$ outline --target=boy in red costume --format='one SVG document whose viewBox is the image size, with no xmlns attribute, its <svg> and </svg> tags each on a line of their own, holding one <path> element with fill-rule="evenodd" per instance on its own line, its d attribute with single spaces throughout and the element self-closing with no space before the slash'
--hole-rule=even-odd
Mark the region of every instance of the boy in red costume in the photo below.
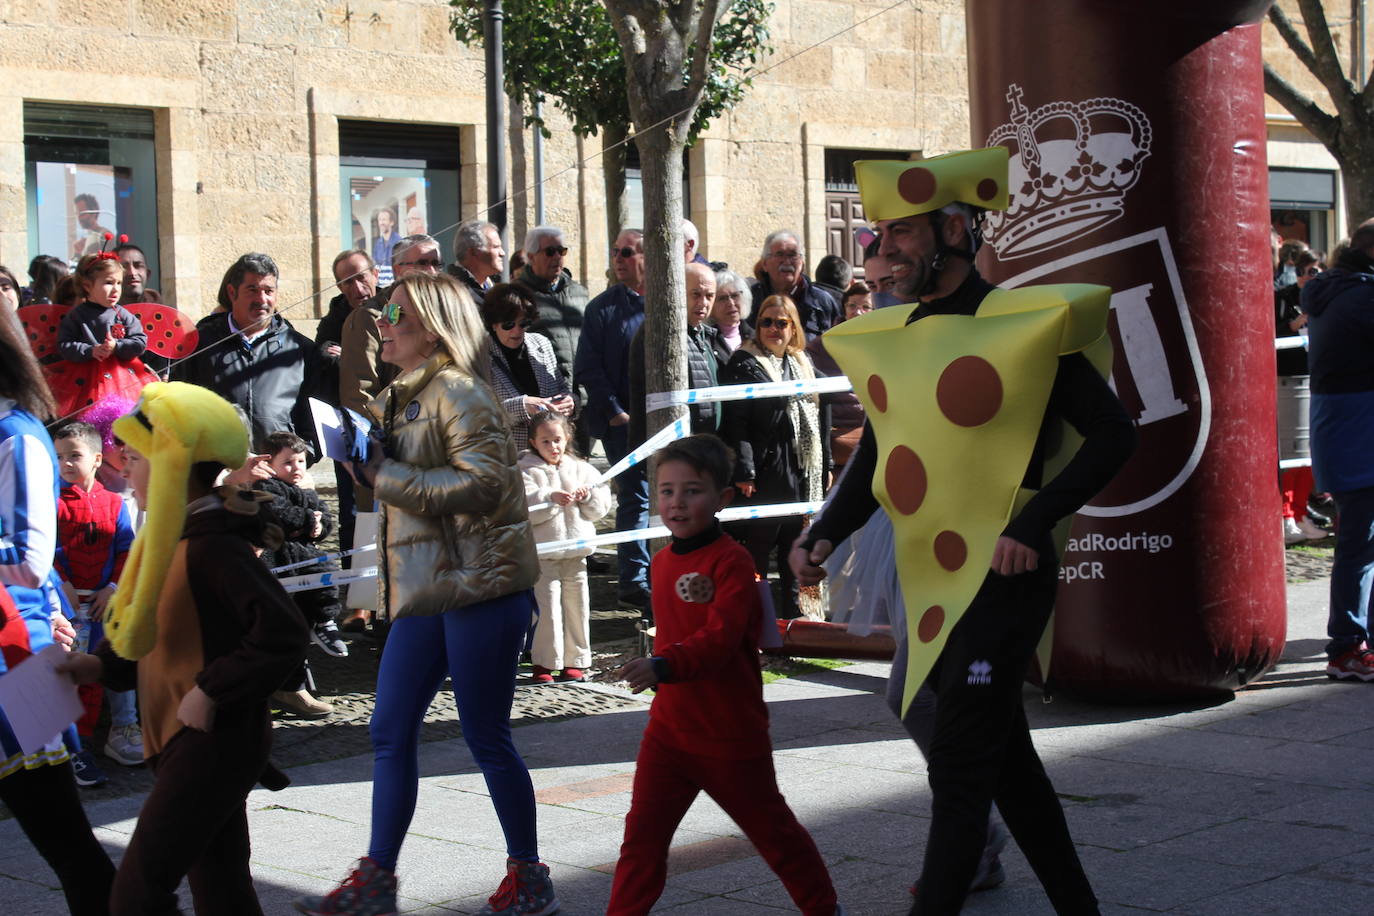
<svg viewBox="0 0 1374 916">
<path fill-rule="evenodd" d="M 96 478 L 103 461 L 100 432 L 88 423 L 76 421 L 63 424 L 53 434 L 61 481 L 57 511 L 58 545 L 54 561 L 64 592 L 77 615 L 77 651 L 90 651 L 103 639 L 103 617 L 135 536 L 128 508 L 120 496 L 107 490 Z M 78 689 L 87 713 L 76 723 L 83 744 L 91 738 L 106 694 L 110 699 L 111 723 L 104 754 L 124 766 L 137 766 L 145 762 L 134 691 L 105 691 L 99 684 L 87 684 Z M 82 763 L 91 767 L 90 757 L 78 762 L 78 778 Z M 90 754 L 84 750 L 77 756 Z"/>
<path fill-rule="evenodd" d="M 653 658 L 632 660 L 620 673 L 636 693 L 654 686 L 656 694 L 637 759 L 632 801 L 606 916 L 640 916 L 648 913 L 663 891 L 671 836 L 699 792 L 704 791 L 738 824 L 782 882 L 804 916 L 841 916 L 826 866 L 809 834 L 797 821 L 777 787 L 758 657 L 761 607 L 752 560 L 741 544 L 724 535 L 715 516 L 734 496 L 728 482 L 734 461 L 728 448 L 714 436 L 701 433 L 672 444 L 657 452 L 656 482 L 659 513 L 673 540 L 652 559 L 651 573 L 657 624 Z"/>
</svg>

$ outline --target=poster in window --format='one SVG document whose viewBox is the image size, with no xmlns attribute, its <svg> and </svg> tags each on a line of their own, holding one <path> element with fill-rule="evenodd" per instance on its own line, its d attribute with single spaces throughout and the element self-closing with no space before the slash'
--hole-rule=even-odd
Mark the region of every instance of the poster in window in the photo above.
<svg viewBox="0 0 1374 916">
<path fill-rule="evenodd" d="M 114 236 L 130 230 L 128 212 L 119 212 L 122 204 L 125 211 L 132 177 L 129 169 L 116 166 L 57 162 L 35 162 L 38 248 L 39 252 L 64 258 L 73 264 L 86 254 L 97 252 L 106 244 L 104 236 L 107 232 Z"/>
<path fill-rule="evenodd" d="M 350 198 L 354 245 L 370 253 L 377 265 L 380 285 L 385 286 L 393 282 L 391 250 L 404 235 L 427 234 L 427 184 L 423 177 L 378 177 L 355 177 L 350 180 Z"/>
</svg>

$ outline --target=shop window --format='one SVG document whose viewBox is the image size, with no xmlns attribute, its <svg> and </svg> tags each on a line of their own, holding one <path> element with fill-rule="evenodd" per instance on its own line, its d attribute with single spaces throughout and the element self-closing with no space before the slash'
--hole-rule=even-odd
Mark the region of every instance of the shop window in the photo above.
<svg viewBox="0 0 1374 916">
<path fill-rule="evenodd" d="M 457 126 L 346 120 L 339 120 L 341 202 L 341 247 L 354 247 L 369 251 L 378 264 L 381 284 L 392 283 L 391 246 L 403 236 L 429 233 L 439 241 L 442 258 L 451 259 L 454 234 L 460 211 L 459 170 L 460 157 L 459 130 Z"/>
<path fill-rule="evenodd" d="M 126 235 L 144 251 L 151 271 L 150 285 L 158 285 L 159 265 L 153 111 L 145 109 L 25 102 L 23 108 L 29 257 L 45 254 L 61 257 L 73 265 L 84 254 L 102 249 L 104 232 Z"/>
<path fill-rule="evenodd" d="M 1282 239 L 1303 241 L 1314 251 L 1329 253 L 1330 247 L 1329 227 L 1334 213 L 1336 196 L 1335 173 L 1329 170 L 1315 170 L 1272 168 L 1269 173 L 1271 224 Z"/>
</svg>

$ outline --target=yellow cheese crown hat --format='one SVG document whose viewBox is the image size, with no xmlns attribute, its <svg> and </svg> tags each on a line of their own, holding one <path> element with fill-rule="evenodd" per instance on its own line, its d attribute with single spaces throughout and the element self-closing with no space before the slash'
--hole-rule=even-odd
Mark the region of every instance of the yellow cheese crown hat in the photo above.
<svg viewBox="0 0 1374 916">
<path fill-rule="evenodd" d="M 1003 210 L 1008 207 L 1008 150 L 1004 147 L 995 147 L 951 153 L 914 162 L 899 160 L 862 160 L 855 162 L 854 167 L 865 216 L 870 223 L 936 211 L 951 203 L 961 202 L 980 209 Z"/>
<path fill-rule="evenodd" d="M 132 412 L 114 421 L 113 433 L 150 463 L 145 523 L 130 551 L 118 589 L 107 612 L 106 631 L 117 654 L 135 661 L 150 652 L 156 642 L 156 615 L 161 586 L 169 568 L 184 525 L 188 483 L 192 465 L 201 462 L 217 462 L 233 469 L 242 466 L 248 455 L 248 434 L 232 404 L 208 389 L 186 383 L 172 382 L 147 384 Z"/>
</svg>

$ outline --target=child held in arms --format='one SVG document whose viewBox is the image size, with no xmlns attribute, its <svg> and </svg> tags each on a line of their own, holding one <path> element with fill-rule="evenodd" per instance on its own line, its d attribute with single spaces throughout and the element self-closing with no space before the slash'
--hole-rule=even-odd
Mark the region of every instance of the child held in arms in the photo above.
<svg viewBox="0 0 1374 916">
<path fill-rule="evenodd" d="M 843 913 L 825 864 L 808 832 L 797 820 L 777 787 L 758 654 L 762 609 L 752 558 L 741 544 L 724 535 L 715 515 L 731 501 L 733 456 L 725 444 L 710 434 L 697 434 L 657 451 L 656 486 L 658 512 L 673 538 L 654 556 L 650 570 L 657 622 L 653 657 L 633 660 L 620 673 L 636 693 L 652 687 L 656 692 L 637 758 L 631 804 L 606 916 L 639 916 L 649 913 L 664 888 L 668 850 L 673 834 L 698 793 L 704 790 L 736 822 L 780 879 L 794 903 L 805 916 L 839 916 Z"/>
</svg>

